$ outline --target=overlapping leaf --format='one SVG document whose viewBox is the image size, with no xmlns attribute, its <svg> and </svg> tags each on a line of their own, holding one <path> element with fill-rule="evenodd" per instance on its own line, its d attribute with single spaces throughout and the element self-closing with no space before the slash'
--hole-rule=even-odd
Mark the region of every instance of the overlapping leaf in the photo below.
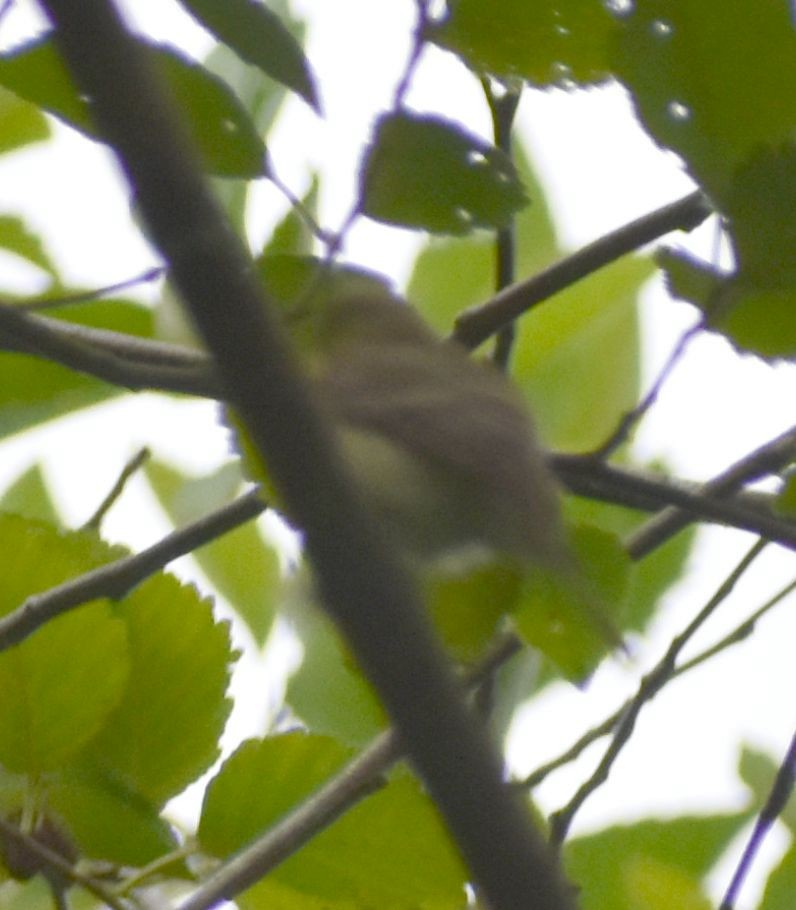
<svg viewBox="0 0 796 910">
<path fill-rule="evenodd" d="M 478 227 L 500 227 L 527 203 L 525 194 L 512 163 L 504 154 L 457 124 L 434 115 L 420 115 L 401 112 L 382 116 L 377 123 L 373 139 L 366 153 L 360 177 L 360 193 L 363 212 L 378 221 L 440 233 L 465 234 Z"/>
<path fill-rule="evenodd" d="M 764 0 L 751 4 L 745 0 L 713 0 L 697 3 L 686 0 L 637 0 L 619 21 L 613 59 L 615 71 L 630 91 L 643 123 L 657 141 L 681 154 L 690 172 L 715 200 L 722 201 L 737 168 L 762 146 L 776 147 L 793 137 L 793 112 L 796 108 L 796 35 L 786 1 Z"/>
<path fill-rule="evenodd" d="M 461 56 L 473 69 L 503 77 L 519 77 L 539 87 L 594 83 L 604 80 L 608 74 L 608 37 L 614 24 L 605 6 L 593 0 L 545 0 L 538 2 L 523 0 L 449 0 L 447 16 L 431 32 L 432 39 Z"/>
<path fill-rule="evenodd" d="M 7 90 L 0 90 L 0 154 L 5 153 L 48 138 L 50 134 L 50 127 L 44 115 L 33 105 L 19 98 Z"/>
<path fill-rule="evenodd" d="M 278 556 L 273 546 L 263 539 L 254 522 L 250 522 L 195 550 L 193 554 L 213 585 L 244 621 L 259 645 L 265 641 L 273 621 L 276 601 L 280 587 L 280 570 Z M 227 464 L 212 475 L 199 478 L 187 477 L 175 468 L 157 461 L 150 461 L 145 468 L 145 473 L 161 505 L 176 525 L 182 525 L 200 518 L 234 499 L 242 484 L 242 478 L 237 464 Z"/>
<path fill-rule="evenodd" d="M 291 32 L 274 12 L 258 0 L 180 0 L 181 4 L 222 42 L 236 52 L 240 58 L 262 70 L 267 75 L 299 94 L 312 107 L 319 111 L 320 104 L 314 78 L 300 45 Z"/>
<path fill-rule="evenodd" d="M 219 79 L 177 50 L 139 39 L 162 74 L 183 114 L 207 170 L 215 175 L 254 178 L 265 175 L 265 148 L 246 112 L 231 90 Z M 77 91 L 58 54 L 51 38 L 44 36 L 0 56 L 0 85 L 58 117 L 91 138 L 101 139 L 91 117 L 90 103 Z"/>
<path fill-rule="evenodd" d="M 344 908 L 374 906 L 411 910 L 419 906 L 454 909 L 463 906 L 465 873 L 430 802 L 413 780 L 403 775 L 355 807 L 314 838 L 264 880 L 239 898 L 244 907 L 310 907 Z M 348 754 L 332 739 L 297 732 L 258 741 L 248 741 L 227 761 L 208 789 L 198 833 L 203 847 L 223 857 L 266 830 L 309 795 L 342 766 Z"/>
<path fill-rule="evenodd" d="M 746 812 L 724 815 L 683 817 L 670 820 L 646 820 L 631 825 L 615 827 L 570 841 L 565 852 L 566 867 L 579 888 L 583 910 L 663 910 L 668 906 L 686 907 L 690 910 L 708 910 L 711 904 L 707 903 L 700 886 L 702 880 L 749 817 Z"/>
</svg>

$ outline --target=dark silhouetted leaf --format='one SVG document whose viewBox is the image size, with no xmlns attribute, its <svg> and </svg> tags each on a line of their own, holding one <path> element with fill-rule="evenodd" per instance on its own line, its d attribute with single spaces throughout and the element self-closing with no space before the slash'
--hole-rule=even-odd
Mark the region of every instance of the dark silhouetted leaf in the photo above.
<svg viewBox="0 0 796 910">
<path fill-rule="evenodd" d="M 228 87 L 219 79 L 176 49 L 140 40 L 160 70 L 184 116 L 207 170 L 215 175 L 254 178 L 265 175 L 265 148 L 243 107 Z M 90 100 L 78 94 L 50 38 L 45 36 L 0 56 L 0 84 L 25 99 L 47 110 L 91 138 L 101 139 L 91 119 Z"/>
<path fill-rule="evenodd" d="M 267 75 L 299 94 L 316 111 L 320 111 L 320 104 L 313 76 L 301 46 L 279 17 L 259 0 L 180 0 L 181 4 L 222 42 L 231 48 L 245 61 L 259 68 Z"/>
<path fill-rule="evenodd" d="M 453 0 L 448 5 L 448 13 L 440 25 L 431 31 L 432 40 L 461 56 L 473 69 L 504 77 L 522 78 L 539 87 L 557 86 L 569 87 L 577 83 L 593 83 L 605 80 L 608 75 L 608 39 L 614 24 L 603 3 L 584 0 Z"/>
<path fill-rule="evenodd" d="M 528 202 L 512 162 L 501 152 L 455 123 L 436 117 L 404 113 L 385 115 L 378 121 L 373 141 L 367 150 L 360 177 L 363 212 L 378 221 L 440 233 L 465 234 L 479 227 L 500 227 Z"/>
</svg>

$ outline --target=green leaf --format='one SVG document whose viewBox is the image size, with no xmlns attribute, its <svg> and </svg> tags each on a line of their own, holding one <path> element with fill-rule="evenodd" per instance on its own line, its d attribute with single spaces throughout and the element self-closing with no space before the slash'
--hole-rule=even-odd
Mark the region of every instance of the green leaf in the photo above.
<svg viewBox="0 0 796 910">
<path fill-rule="evenodd" d="M 378 221 L 439 233 L 466 234 L 478 227 L 501 227 L 528 202 L 512 162 L 501 152 L 455 123 L 436 116 L 411 114 L 402 112 L 382 116 L 377 122 L 373 139 L 366 152 L 360 178 L 360 189 L 363 213 Z"/>
<path fill-rule="evenodd" d="M 0 217 L 0 248 L 21 258 L 44 272 L 57 287 L 59 281 L 57 269 L 46 250 L 40 237 L 30 231 L 22 219 L 16 216 L 4 215 Z"/>
<path fill-rule="evenodd" d="M 441 333 L 447 334 L 452 330 L 456 317 L 467 307 L 483 302 L 493 294 L 495 289 L 495 240 L 483 234 L 461 238 L 431 238 L 418 255 L 408 285 L 407 296 L 431 325 Z M 519 143 L 515 143 L 516 168 L 531 201 L 514 218 L 516 241 L 516 268 L 518 277 L 532 274 L 548 265 L 558 257 L 559 249 L 555 228 L 543 189 L 533 169 L 532 163 Z"/>
<path fill-rule="evenodd" d="M 730 230 L 739 272 L 745 282 L 764 288 L 778 288 L 796 290 L 796 262 L 793 253 L 796 245 L 796 140 L 774 149 L 763 148 L 755 150 L 734 173 L 731 186 L 723 202 L 723 214 L 730 220 Z"/>
<path fill-rule="evenodd" d="M 274 123 L 287 93 L 285 86 L 267 76 L 260 70 L 246 63 L 226 45 L 217 43 L 205 61 L 206 68 L 225 82 L 240 100 L 259 136 L 265 141 Z M 215 180 L 214 187 L 228 216 L 241 237 L 246 237 L 246 205 L 251 184 L 247 179 L 233 180 L 227 178 Z M 302 21 L 291 17 L 287 0 L 275 0 L 270 5 L 291 31 L 297 42 L 302 43 L 306 27 Z"/>
<path fill-rule="evenodd" d="M 792 845 L 769 875 L 761 902 L 759 904 L 759 910 L 791 910 L 793 903 L 793 896 L 796 891 L 796 846 Z"/>
<path fill-rule="evenodd" d="M 0 894 L 0 910 L 51 910 L 53 902 L 52 890 L 49 884 L 43 876 L 38 875 L 24 882 L 12 882 L 4 886 Z"/>
<path fill-rule="evenodd" d="M 615 535 L 593 527 L 581 526 L 572 529 L 571 544 L 584 578 L 575 580 L 549 572 L 535 571 L 529 579 L 523 599 L 513 615 L 514 625 L 523 639 L 543 653 L 570 679 L 581 682 L 618 643 L 609 629 L 621 629 L 631 567 L 629 558 Z"/>
<path fill-rule="evenodd" d="M 777 495 L 776 502 L 776 508 L 778 513 L 792 518 L 796 515 L 796 475 L 791 475 L 787 477 L 783 486 Z"/>
<path fill-rule="evenodd" d="M 643 632 L 655 613 L 655 609 L 664 593 L 682 577 L 696 536 L 694 527 L 689 527 L 671 538 L 664 544 L 631 566 L 622 618 L 618 617 L 620 631 Z M 649 518 L 649 514 L 594 500 L 570 496 L 565 498 L 565 514 L 571 522 L 591 525 L 613 533 L 624 539 Z M 655 464 L 655 468 L 660 470 L 662 466 Z"/>
<path fill-rule="evenodd" d="M 219 176 L 254 178 L 265 175 L 265 148 L 246 112 L 229 88 L 219 79 L 175 49 L 138 39 L 160 71 L 184 117 L 207 170 Z M 102 139 L 91 119 L 90 106 L 77 92 L 49 36 L 28 43 L 0 57 L 0 84 L 25 99 L 52 113 L 92 139 Z"/>
<path fill-rule="evenodd" d="M 181 4 L 223 43 L 230 47 L 245 61 L 259 68 L 267 75 L 299 94 L 312 107 L 320 113 L 320 103 L 310 66 L 299 43 L 278 16 L 263 4 L 254 0 L 180 0 Z"/>
<path fill-rule="evenodd" d="M 643 283 L 652 273 L 652 266 L 646 259 L 628 258 L 619 261 L 536 307 L 522 318 L 515 348 L 513 374 L 529 402 L 541 436 L 549 447 L 573 452 L 591 450 L 604 442 L 615 429 L 621 419 L 636 403 L 639 391 L 640 356 L 638 330 L 637 295 Z"/>
<path fill-rule="evenodd" d="M 290 255 L 307 256 L 311 255 L 314 244 L 315 237 L 303 214 L 295 206 L 290 209 L 282 220 L 275 228 L 263 252 L 263 256 L 281 255 Z M 312 177 L 310 185 L 301 202 L 305 211 L 315 217 L 317 210 L 319 180 L 317 174 Z"/>
<path fill-rule="evenodd" d="M 698 881 L 683 872 L 657 860 L 647 857 L 638 857 L 628 865 L 625 875 L 625 886 L 630 905 L 636 910 L 667 910 L 675 906 L 680 910 L 712 910 L 714 905 L 704 892 Z"/>
<path fill-rule="evenodd" d="M 473 69 L 503 77 L 520 77 L 539 87 L 559 86 L 569 87 L 576 83 L 597 83 L 608 77 L 608 40 L 614 25 L 612 18 L 603 4 L 586 0 L 540 0 L 530 3 L 525 0 L 449 0 L 447 15 L 437 27 L 431 30 L 431 39 L 460 56 Z"/>
<path fill-rule="evenodd" d="M 123 697 L 129 666 L 126 629 L 107 604 L 96 602 L 51 621 L 18 646 L 0 655 L 0 690 L 7 694 L 0 702 L 0 760 L 10 770 L 36 774 L 60 767 L 94 738 Z M 15 515 L 5 514 L 0 515 L 0 545 L 6 569 L 0 589 L 0 614 L 6 615 L 23 604 L 26 598 L 54 586 L 98 564 L 107 550 L 93 535 L 61 532 L 50 526 Z"/>
<path fill-rule="evenodd" d="M 0 438 L 117 395 L 123 394 L 123 390 L 95 379 L 42 359 L 20 354 L 2 353 L 0 357 Z M 125 300 L 106 300 L 71 306 L 58 315 L 66 321 L 98 328 L 104 328 L 148 338 L 153 336 L 153 313 L 146 307 Z"/>
<path fill-rule="evenodd" d="M 422 906 L 455 910 L 463 906 L 466 874 L 446 835 L 431 802 L 414 780 L 404 774 L 354 807 L 239 899 L 244 907 L 385 907 L 410 910 Z M 347 752 L 332 740 L 299 732 L 246 743 L 231 757 L 208 788 L 198 834 L 204 847 L 221 856 L 227 855 L 263 831 L 310 794 L 342 766 Z"/>
<path fill-rule="evenodd" d="M 299 732 L 292 732 L 244 742 L 224 763 L 206 790 L 197 835 L 204 849 L 217 856 L 223 857 L 239 849 L 266 830 L 309 796 L 342 768 L 352 754 L 332 738 Z"/>
<path fill-rule="evenodd" d="M 0 498 L 0 510 L 21 515 L 27 518 L 45 522 L 54 526 L 59 527 L 63 524 L 58 515 L 57 510 L 52 500 L 40 465 L 34 464 L 22 473 L 5 491 Z"/>
<path fill-rule="evenodd" d="M 218 742 L 232 705 L 225 695 L 229 680 L 230 663 L 236 655 L 230 647 L 228 624 L 214 622 L 210 601 L 201 598 L 193 586 L 181 585 L 174 577 L 160 573 L 150 578 L 113 609 L 127 627 L 130 666 L 129 681 L 124 697 L 101 731 L 84 752 L 81 767 L 90 773 L 112 774 L 125 785 L 158 807 L 184 789 L 215 761 L 219 752 Z"/>
<path fill-rule="evenodd" d="M 279 558 L 275 548 L 263 539 L 255 522 L 249 522 L 191 553 L 214 587 L 229 603 L 246 624 L 258 644 L 262 645 L 270 631 L 281 586 Z M 228 463 L 211 475 L 199 478 L 186 476 L 175 468 L 161 462 L 150 460 L 145 467 L 145 474 L 162 507 L 176 526 L 187 524 L 231 501 L 240 490 L 243 480 L 237 463 Z"/>
<path fill-rule="evenodd" d="M 763 149 L 757 152 L 736 171 L 726 192 L 723 204 L 738 269 L 732 274 L 723 273 L 683 252 L 664 251 L 658 258 L 666 273 L 669 290 L 675 296 L 689 301 L 702 310 L 711 329 L 724 335 L 738 348 L 768 358 L 793 358 L 796 354 L 796 330 L 793 315 L 796 310 L 796 269 L 791 251 L 796 247 L 796 222 L 792 216 L 796 206 L 796 143 L 775 151 Z"/>
<path fill-rule="evenodd" d="M 765 805 L 769 798 L 779 769 L 778 763 L 769 756 L 748 746 L 744 746 L 739 763 L 739 775 L 743 781 L 753 793 L 755 806 L 759 808 Z M 791 797 L 784 809 L 778 817 L 787 827 L 792 835 L 796 833 L 796 801 Z"/>
<path fill-rule="evenodd" d="M 305 596 L 302 603 L 287 605 L 285 610 L 302 645 L 303 657 L 301 665 L 291 677 L 288 683 L 285 700 L 295 714 L 314 732 L 332 736 L 349 745 L 362 746 L 387 725 L 386 715 L 370 685 L 358 670 L 331 622 L 315 604 L 305 602 L 310 598 Z M 309 582 L 305 579 L 295 584 L 306 586 Z"/>
<path fill-rule="evenodd" d="M 178 848 L 175 833 L 169 824 L 160 817 L 156 808 L 143 797 L 112 777 L 89 773 L 79 768 L 68 768 L 49 779 L 46 791 L 46 805 L 67 827 L 82 855 L 128 866 L 142 866 Z"/>
<path fill-rule="evenodd" d="M 17 97 L 11 92 L 0 88 L 0 154 L 9 152 L 28 145 L 47 139 L 52 134 L 46 118 L 37 107 Z"/>
<path fill-rule="evenodd" d="M 631 825 L 609 828 L 589 836 L 572 839 L 565 848 L 565 865 L 569 874 L 578 887 L 583 910 L 662 910 L 662 905 L 650 897 L 653 881 L 664 882 L 669 880 L 673 898 L 685 893 L 689 901 L 684 906 L 702 909 L 703 904 L 698 902 L 693 888 L 711 869 L 731 841 L 748 819 L 748 812 L 708 816 L 686 816 L 669 820 L 647 820 Z M 676 903 L 667 906 L 681 906 Z"/>
<path fill-rule="evenodd" d="M 360 803 L 283 865 L 276 876 L 278 896 L 283 885 L 291 886 L 300 896 L 306 895 L 337 904 L 414 910 L 420 906 L 457 910 L 466 904 L 464 891 L 467 874 L 451 844 L 433 805 L 414 779 L 404 775 L 392 781 L 383 789 Z M 268 900 L 270 878 L 255 889 L 255 899 L 259 905 Z"/>
<path fill-rule="evenodd" d="M 464 566 L 436 566 L 424 586 L 425 602 L 437 630 L 458 662 L 474 662 L 483 652 L 486 646 L 493 637 L 501 620 L 515 607 L 522 591 L 522 575 L 516 566 L 493 561 L 473 566 L 466 562 Z"/>
<path fill-rule="evenodd" d="M 642 123 L 658 142 L 680 153 L 692 175 L 720 205 L 735 170 L 757 147 L 775 147 L 792 138 L 793 112 L 796 108 L 796 36 L 787 2 L 780 0 L 724 0 L 689 4 L 679 0 L 637 0 L 619 20 L 613 58 L 616 73 L 630 91 Z"/>
</svg>

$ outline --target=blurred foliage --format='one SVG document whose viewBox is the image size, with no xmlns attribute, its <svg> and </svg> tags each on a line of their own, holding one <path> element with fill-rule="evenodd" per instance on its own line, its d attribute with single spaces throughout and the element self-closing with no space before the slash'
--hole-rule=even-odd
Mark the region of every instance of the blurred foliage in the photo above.
<svg viewBox="0 0 796 910">
<path fill-rule="evenodd" d="M 330 622 L 317 610 L 311 582 L 253 522 L 195 551 L 194 560 L 258 647 L 291 634 L 304 652 L 286 683 L 279 729 L 241 744 L 217 766 L 230 709 L 231 632 L 196 589 L 161 571 L 117 601 L 93 601 L 58 617 L 0 657 L 0 814 L 33 832 L 46 830 L 66 858 L 110 863 L 116 875 L 164 861 L 154 880 L 178 888 L 244 847 L 318 792 L 386 723 L 385 713 Z M 724 272 L 677 249 L 622 259 L 538 304 L 518 321 L 508 368 L 547 446 L 573 453 L 590 453 L 609 437 L 640 395 L 639 291 L 658 268 L 672 296 L 689 302 L 738 349 L 772 360 L 794 358 L 796 293 L 796 32 L 786 0 L 634 0 L 448 0 L 440 17 L 423 23 L 416 40 L 432 42 L 497 89 L 583 90 L 615 78 L 623 84 L 649 137 L 675 154 L 721 215 L 735 262 Z M 529 152 L 517 140 L 512 157 L 445 111 L 416 111 L 413 100 L 381 111 L 361 155 L 356 212 L 382 224 L 415 231 L 422 236 L 406 295 L 434 330 L 446 336 L 463 310 L 489 300 L 495 291 L 496 229 L 513 228 L 517 278 L 531 276 L 567 255 Z M 510 627 L 547 656 L 527 647 L 491 681 L 492 726 L 503 737 L 520 707 L 554 679 L 585 679 L 616 644 L 609 633 L 643 635 L 687 564 L 694 532 L 685 531 L 633 565 L 621 545 L 646 517 L 630 508 L 567 495 L 562 503 L 585 585 L 539 576 L 534 584 L 496 563 L 429 579 L 425 590 L 436 624 L 457 661 L 476 665 L 491 634 Z M 302 47 L 306 29 L 285 0 L 179 0 L 214 42 L 204 62 L 191 58 L 174 34 L 169 45 L 138 39 L 169 85 L 234 229 L 245 239 L 253 185 L 274 176 L 266 147 L 287 96 L 317 114 L 325 85 Z M 425 792 L 407 771 L 398 769 L 237 901 L 244 910 L 460 909 L 468 877 Z M 634 821 L 570 839 L 562 854 L 584 910 L 701 910 L 711 906 L 704 883 L 752 814 L 737 812 Z M 40 465 L 31 461 L 0 495 L 1 619 L 48 590 L 126 555 L 90 531 L 66 530 Z M 255 250 L 257 274 L 286 314 L 342 293 L 384 293 L 389 279 L 345 260 L 330 235 L 316 227 L 329 179 L 319 150 L 302 192 Z M 51 115 L 100 142 L 89 102 L 73 86 L 49 33 L 0 52 L 0 155 L 31 156 L 37 167 L 54 166 Z M 175 294 L 165 291 L 154 308 L 132 298 L 75 301 L 50 242 L 18 212 L 0 212 L 0 252 L 34 279 L 38 296 L 21 295 L 0 278 L 5 306 L 51 302 L 52 318 L 143 339 L 191 337 L 175 328 Z M 0 358 L 0 438 L 38 427 L 126 391 L 34 355 L 5 351 Z M 233 500 L 245 482 L 237 460 L 199 477 L 159 458 L 146 467 L 147 486 L 177 528 Z M 53 902 L 42 875 L 27 879 L 0 835 L 0 910 L 40 910 Z M 796 852 L 790 845 L 768 877 L 761 910 L 790 910 L 796 885 Z M 761 806 L 777 770 L 773 759 L 746 748 L 738 772 Z M 197 830 L 177 832 L 168 803 L 197 783 L 205 792 Z M 69 894 L 74 910 L 97 906 L 80 888 Z M 634 467 L 633 445 L 624 445 L 615 461 Z M 792 514 L 793 480 L 780 499 L 783 512 Z M 796 821 L 789 804 L 781 823 L 791 838 Z M 171 852 L 186 844 L 192 861 Z"/>
</svg>

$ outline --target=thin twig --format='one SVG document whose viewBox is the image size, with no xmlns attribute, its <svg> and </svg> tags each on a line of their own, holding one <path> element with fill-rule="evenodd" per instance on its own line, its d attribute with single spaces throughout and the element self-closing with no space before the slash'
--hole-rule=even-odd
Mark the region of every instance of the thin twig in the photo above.
<svg viewBox="0 0 796 910">
<path fill-rule="evenodd" d="M 39 297 L 28 298 L 12 305 L 30 312 L 55 309 L 99 299 L 140 284 L 152 282 L 162 277 L 165 273 L 165 267 L 157 266 L 148 269 L 138 275 L 103 287 L 54 296 L 45 294 Z"/>
<path fill-rule="evenodd" d="M 322 227 L 303 201 L 295 195 L 288 185 L 281 180 L 271 164 L 268 169 L 268 178 L 285 198 L 319 242 L 326 245 L 330 244 L 334 239 L 331 232 Z"/>
<path fill-rule="evenodd" d="M 18 608 L 0 619 L 0 652 L 22 642 L 40 627 L 53 618 L 98 598 L 121 599 L 147 578 L 175 559 L 190 552 L 259 515 L 266 508 L 255 489 L 238 499 L 171 533 L 147 549 L 99 567 L 41 593 L 31 596 Z"/>
<path fill-rule="evenodd" d="M 605 235 L 530 278 L 512 285 L 497 294 L 487 302 L 466 310 L 457 318 L 452 337 L 470 349 L 475 348 L 505 325 L 518 318 L 533 307 L 603 267 L 674 230 L 690 231 L 703 222 L 713 211 L 705 197 L 699 190 L 681 199 L 662 207 Z"/>
<path fill-rule="evenodd" d="M 748 483 L 779 472 L 796 457 L 796 425 L 737 461 L 703 485 L 700 492 L 711 497 L 727 496 Z M 640 558 L 659 546 L 692 521 L 687 511 L 673 503 L 636 530 L 626 542 L 627 547 L 634 554 L 634 558 Z"/>
<path fill-rule="evenodd" d="M 158 876 L 162 875 L 166 869 L 178 863 L 182 863 L 192 855 L 194 847 L 188 844 L 183 845 L 169 852 L 157 857 L 145 866 L 135 869 L 132 873 L 121 880 L 114 890 L 114 893 L 121 897 L 125 896 Z"/>
<path fill-rule="evenodd" d="M 789 748 L 780 766 L 767 800 L 758 817 L 752 832 L 720 906 L 719 910 L 734 910 L 737 897 L 742 885 L 766 835 L 779 815 L 783 811 L 792 792 L 796 778 L 796 732 L 792 738 Z"/>
<path fill-rule="evenodd" d="M 676 676 L 683 674 L 708 661 L 716 655 L 729 647 L 747 639 L 751 635 L 760 619 L 783 600 L 796 590 L 796 580 L 793 580 L 782 588 L 729 633 L 712 645 L 690 659 L 682 663 L 676 672 Z"/>
<path fill-rule="evenodd" d="M 496 91 L 494 85 L 485 75 L 480 81 L 490 110 L 493 127 L 493 137 L 495 146 L 509 158 L 512 158 L 512 131 L 521 95 L 521 87 Z M 509 224 L 496 230 L 496 276 L 495 289 L 499 292 L 513 283 L 516 279 L 516 219 L 512 217 Z M 511 322 L 501 327 L 497 334 L 492 359 L 499 369 L 507 372 L 515 337 L 515 324 Z"/>
<path fill-rule="evenodd" d="M 594 458 L 605 459 L 617 450 L 628 438 L 632 430 L 656 402 L 665 383 L 683 356 L 688 345 L 705 327 L 704 319 L 700 318 L 697 323 L 692 326 L 682 334 L 647 393 L 636 406 L 622 417 L 616 429 L 604 443 L 591 453 Z"/>
<path fill-rule="evenodd" d="M 574 816 L 589 796 L 606 781 L 619 754 L 630 739 L 639 715 L 644 707 L 670 680 L 675 672 L 676 662 L 682 650 L 698 630 L 730 594 L 741 577 L 766 546 L 766 541 L 757 540 L 682 633 L 675 637 L 661 660 L 642 680 L 635 696 L 622 716 L 614 732 L 611 742 L 593 774 L 576 792 L 568 804 L 551 816 L 551 841 L 559 846 L 565 839 Z"/>
<path fill-rule="evenodd" d="M 220 865 L 181 906 L 178 910 L 208 910 L 224 900 L 230 900 L 265 876 L 364 798 L 382 785 L 385 772 L 403 756 L 403 748 L 394 730 L 388 730 L 378 736 L 339 773 L 270 830 Z M 508 635 L 498 639 L 475 668 L 463 675 L 464 686 L 473 687 L 492 674 L 522 647 L 514 636 Z"/>
<path fill-rule="evenodd" d="M 428 0 L 415 0 L 416 16 L 412 37 L 412 42 L 404 70 L 396 86 L 392 103 L 392 110 L 399 111 L 403 106 L 426 42 L 426 34 L 429 22 Z"/>
<path fill-rule="evenodd" d="M 633 698 L 627 700 L 601 722 L 586 732 L 568 748 L 553 759 L 539 766 L 521 780 L 514 783 L 516 787 L 532 789 L 538 786 L 553 772 L 577 759 L 588 746 L 614 731 L 631 706 Z M 681 677 L 712 659 L 718 654 L 747 639 L 761 618 L 792 593 L 796 590 L 796 580 L 793 580 L 774 595 L 731 631 L 713 644 L 678 666 L 671 676 L 671 680 Z"/>
<path fill-rule="evenodd" d="M 694 520 L 715 522 L 760 535 L 790 549 L 796 549 L 796 522 L 770 512 L 759 506 L 769 501 L 766 497 L 750 494 L 729 497 L 711 491 L 708 485 L 701 485 L 664 477 L 637 469 L 618 468 L 587 456 L 551 454 L 548 461 L 561 482 L 570 492 L 636 509 L 655 510 L 663 505 L 676 507 L 685 519 L 677 529 Z M 637 561 L 669 537 L 649 538 L 637 530 L 624 543 L 630 557 Z"/>
<path fill-rule="evenodd" d="M 0 816 L 0 828 L 3 838 L 11 840 L 21 849 L 36 856 L 48 870 L 85 889 L 114 910 L 130 910 L 131 905 L 117 897 L 110 889 L 90 877 L 83 874 L 60 855 L 35 838 L 23 832 L 6 819 Z"/>
<path fill-rule="evenodd" d="M 125 464 L 113 486 L 92 515 L 80 529 L 98 531 L 105 516 L 123 492 L 127 482 L 130 478 L 151 457 L 151 452 L 147 447 L 143 447 Z"/>
</svg>

